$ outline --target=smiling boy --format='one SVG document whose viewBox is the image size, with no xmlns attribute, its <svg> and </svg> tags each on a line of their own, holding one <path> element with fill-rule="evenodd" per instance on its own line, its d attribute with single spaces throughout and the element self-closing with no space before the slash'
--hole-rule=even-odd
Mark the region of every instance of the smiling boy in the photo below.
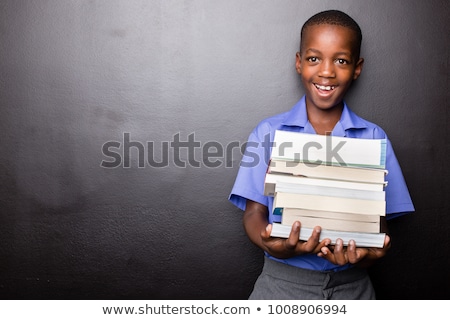
<svg viewBox="0 0 450 320">
<path fill-rule="evenodd" d="M 243 222 L 244 228 L 250 240 L 265 252 L 264 266 L 261 274 L 256 282 L 250 299 L 375 299 L 375 293 L 368 275 L 366 268 L 385 255 L 390 247 L 390 237 L 386 235 L 384 248 L 360 248 L 354 241 L 350 241 L 348 246 L 344 246 L 340 239 L 336 239 L 336 245 L 330 247 L 330 239 L 319 240 L 321 228 L 317 226 L 308 241 L 299 241 L 301 221 L 297 221 L 293 224 L 290 236 L 286 239 L 270 237 L 272 223 L 279 222 L 279 216 L 272 215 L 273 197 L 263 196 L 264 180 L 271 149 L 267 141 L 273 141 L 275 129 L 316 134 L 372 139 L 387 139 L 385 132 L 378 126 L 361 118 L 351 111 L 343 100 L 353 81 L 357 79 L 361 73 L 364 61 L 359 55 L 362 38 L 361 31 L 357 23 L 345 13 L 335 10 L 329 10 L 314 15 L 303 25 L 301 33 L 300 50 L 296 55 L 296 69 L 301 78 L 305 93 L 304 97 L 289 111 L 264 120 L 253 130 L 248 139 L 248 145 L 229 200 L 244 211 Z M 386 168 L 389 172 L 386 193 L 386 219 L 415 211 L 399 165 L 389 140 L 387 140 Z M 386 223 L 382 220 L 383 232 L 387 232 Z"/>
<path fill-rule="evenodd" d="M 306 94 L 306 104 L 308 119 L 317 134 L 325 134 L 332 131 L 341 116 L 343 107 L 343 99 L 353 80 L 357 79 L 361 72 L 364 60 L 359 57 L 359 45 L 361 37 L 358 31 L 340 25 L 324 24 L 309 25 L 303 29 L 301 40 L 300 51 L 296 55 L 296 68 L 301 77 Z"/>
</svg>

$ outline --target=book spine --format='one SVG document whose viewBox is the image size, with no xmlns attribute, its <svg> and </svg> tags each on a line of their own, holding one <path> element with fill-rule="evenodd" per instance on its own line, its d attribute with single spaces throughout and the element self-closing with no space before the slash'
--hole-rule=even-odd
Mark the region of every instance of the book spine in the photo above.
<svg viewBox="0 0 450 320">
<path fill-rule="evenodd" d="M 296 176 L 300 176 L 312 178 L 317 178 L 331 180 L 337 180 L 353 182 L 372 183 L 386 185 L 385 177 L 389 172 L 386 170 L 363 168 L 320 165 L 313 165 L 302 162 L 298 162 L 282 160 L 271 159 L 267 172 L 270 174 L 290 174 Z"/>
<path fill-rule="evenodd" d="M 313 210 L 307 210 L 296 208 L 283 208 L 283 215 L 290 216 L 303 216 L 308 217 L 327 218 L 331 218 L 335 219 L 351 221 L 370 222 L 375 222 L 380 223 L 380 216 L 378 215 L 356 214 L 325 211 Z"/>
<path fill-rule="evenodd" d="M 344 246 L 347 246 L 350 240 L 354 240 L 357 247 L 369 247 L 382 248 L 384 245 L 385 233 L 365 233 L 349 232 L 337 231 L 322 229 L 320 236 L 319 241 L 321 241 L 327 238 L 331 240 L 331 244 L 335 244 L 337 239 L 342 239 Z M 271 237 L 275 237 L 288 238 L 291 230 L 291 226 L 274 223 L 272 227 Z M 299 239 L 303 241 L 307 241 L 310 237 L 312 233 L 313 229 L 311 228 L 305 228 L 301 227 Z"/>
<path fill-rule="evenodd" d="M 347 213 L 364 214 L 385 216 L 386 202 L 384 201 L 367 200 L 343 198 L 315 195 L 310 195 L 286 193 L 281 193 L 277 192 L 275 196 L 274 203 L 274 208 L 282 208 L 286 207 L 293 208 L 299 208 L 312 210 L 329 211 L 333 211 Z"/>
<path fill-rule="evenodd" d="M 366 139 L 316 135 L 276 130 L 274 138 L 274 144 L 272 148 L 271 155 L 271 159 L 281 159 L 299 161 L 308 161 L 322 164 L 343 165 L 350 165 L 366 167 L 381 168 L 385 168 L 386 144 L 386 139 Z"/>
<path fill-rule="evenodd" d="M 310 195 L 320 195 L 325 196 L 346 198 L 366 200 L 385 201 L 385 191 L 373 191 L 352 189 L 332 187 L 322 186 L 306 186 L 289 183 L 280 182 L 276 184 L 275 193 L 280 192 L 292 193 Z"/>
<path fill-rule="evenodd" d="M 325 229 L 340 231 L 353 232 L 363 232 L 376 233 L 380 232 L 380 222 L 368 222 L 354 221 L 344 220 L 329 218 L 324 218 L 301 216 L 289 215 L 283 214 L 281 223 L 284 225 L 292 225 L 296 221 L 300 221 L 302 227 L 315 228 L 313 227 L 319 226 Z"/>
<path fill-rule="evenodd" d="M 384 191 L 384 183 L 369 183 L 357 181 L 353 181 L 321 178 L 305 177 L 296 175 L 281 173 L 267 173 L 265 179 L 265 187 L 269 190 L 274 190 L 276 183 L 288 183 L 296 185 L 305 186 L 319 186 L 340 188 L 349 189 L 359 190 L 376 191 Z"/>
</svg>

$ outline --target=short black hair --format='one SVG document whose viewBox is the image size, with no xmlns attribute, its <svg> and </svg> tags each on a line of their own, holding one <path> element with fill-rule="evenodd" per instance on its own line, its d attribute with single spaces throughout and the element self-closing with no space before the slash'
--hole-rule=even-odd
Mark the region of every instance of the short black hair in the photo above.
<svg viewBox="0 0 450 320">
<path fill-rule="evenodd" d="M 355 32 L 356 46 L 356 57 L 358 60 L 362 41 L 362 33 L 360 28 L 357 22 L 347 14 L 341 11 L 337 10 L 326 10 L 318 13 L 314 15 L 307 20 L 302 27 L 301 31 L 300 44 L 300 52 L 302 49 L 302 40 L 306 29 L 311 26 L 324 24 L 342 26 L 350 29 Z"/>
</svg>

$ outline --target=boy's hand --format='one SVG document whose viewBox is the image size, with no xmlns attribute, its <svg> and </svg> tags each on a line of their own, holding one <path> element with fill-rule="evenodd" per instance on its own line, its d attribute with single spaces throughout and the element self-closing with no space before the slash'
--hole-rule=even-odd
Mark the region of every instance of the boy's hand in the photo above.
<svg viewBox="0 0 450 320">
<path fill-rule="evenodd" d="M 243 222 L 244 228 L 250 240 L 256 245 L 273 256 L 281 259 L 290 258 L 297 255 L 313 253 L 315 254 L 319 253 L 321 248 L 330 244 L 332 240 L 328 239 L 325 239 L 319 242 L 319 238 L 321 230 L 321 227 L 316 227 L 310 238 L 306 241 L 300 241 L 299 238 L 301 225 L 299 221 L 297 221 L 293 224 L 289 239 L 281 238 L 271 237 L 272 225 L 268 223 L 268 208 L 265 206 L 255 201 L 247 200 L 243 218 Z"/>
<path fill-rule="evenodd" d="M 318 256 L 322 257 L 334 264 L 340 265 L 344 265 L 348 263 L 355 264 L 361 267 L 367 267 L 371 265 L 378 259 L 385 256 L 390 247 L 390 237 L 386 234 L 383 248 L 364 248 L 358 247 L 354 240 L 350 240 L 347 247 L 344 246 L 341 239 L 337 239 L 336 244 L 330 247 L 322 247 L 319 251 Z"/>
<path fill-rule="evenodd" d="M 293 257 L 293 256 L 311 253 L 320 253 L 321 248 L 325 247 L 331 243 L 331 239 L 325 239 L 319 242 L 319 238 L 321 230 L 320 227 L 315 227 L 311 237 L 306 241 L 299 240 L 300 229 L 302 225 L 297 220 L 293 225 L 288 239 L 272 237 L 270 235 L 273 226 L 269 223 L 266 228 L 261 233 L 261 237 L 262 243 L 268 253 L 273 256 L 281 259 Z"/>
</svg>

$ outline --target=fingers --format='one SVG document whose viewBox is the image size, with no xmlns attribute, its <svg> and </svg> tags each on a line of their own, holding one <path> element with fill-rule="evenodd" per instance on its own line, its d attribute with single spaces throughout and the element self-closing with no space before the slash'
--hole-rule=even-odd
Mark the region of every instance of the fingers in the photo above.
<svg viewBox="0 0 450 320">
<path fill-rule="evenodd" d="M 327 238 L 320 241 L 321 227 L 317 225 L 313 230 L 310 236 L 307 241 L 298 241 L 300 235 L 301 223 L 297 221 L 293 225 L 290 236 L 287 243 L 288 247 L 292 249 L 296 247 L 297 254 L 314 253 L 318 253 L 322 247 L 327 246 L 331 243 L 331 240 Z"/>
<path fill-rule="evenodd" d="M 318 252 L 318 256 L 322 257 L 334 264 L 339 265 L 344 265 L 349 262 L 347 252 L 348 248 L 344 246 L 342 239 L 337 239 L 333 248 L 326 247 L 322 247 L 319 253 Z M 354 241 L 353 242 L 353 246 L 356 248 Z"/>
<path fill-rule="evenodd" d="M 384 248 L 389 249 L 391 245 L 391 240 L 388 234 L 387 236 L 386 234 L 384 244 Z"/>
<path fill-rule="evenodd" d="M 301 225 L 300 221 L 295 221 L 293 224 L 288 238 L 284 238 L 271 237 L 272 225 L 270 224 L 265 227 L 260 234 L 263 246 L 268 253 L 278 258 L 288 258 L 297 255 L 314 253 L 318 253 L 322 247 L 327 246 L 331 243 L 331 239 L 324 239 L 320 242 L 321 227 L 316 226 L 307 241 L 300 240 L 300 235 Z"/>
<path fill-rule="evenodd" d="M 291 231 L 289 236 L 285 242 L 285 245 L 286 249 L 290 250 L 294 250 L 296 247 L 299 241 L 300 231 L 300 226 L 301 228 L 300 222 L 296 221 L 295 221 L 292 226 Z"/>
<path fill-rule="evenodd" d="M 336 243 L 333 253 L 334 253 L 335 262 L 336 260 L 335 264 L 342 265 L 346 264 L 348 260 L 347 257 L 346 251 L 344 247 L 344 244 L 342 239 L 338 239 L 337 238 Z"/>
<path fill-rule="evenodd" d="M 313 230 L 312 234 L 311 235 L 308 240 L 304 243 L 303 244 L 303 250 L 309 253 L 315 253 L 319 252 L 321 247 L 329 245 L 331 241 L 330 239 L 325 239 L 320 242 L 320 238 L 321 228 L 317 225 Z"/>
<path fill-rule="evenodd" d="M 266 239 L 270 238 L 271 233 L 272 229 L 272 224 L 268 224 L 264 230 L 263 230 L 261 234 L 261 238 Z"/>
<path fill-rule="evenodd" d="M 369 253 L 369 248 L 358 248 L 354 240 L 350 240 L 346 247 L 341 239 L 337 239 L 335 245 L 331 247 L 323 247 L 318 254 L 318 256 L 322 257 L 334 264 L 339 265 L 344 265 L 348 263 L 355 264 L 359 262 L 366 257 Z"/>
<path fill-rule="evenodd" d="M 354 240 L 350 240 L 348 245 L 347 252 L 348 262 L 349 262 L 353 264 L 357 263 L 361 258 L 360 250 L 357 250 L 356 244 Z"/>
<path fill-rule="evenodd" d="M 307 242 L 310 242 L 316 245 L 319 243 L 320 238 L 321 228 L 317 226 L 313 229 L 313 231 L 310 237 Z"/>
</svg>

